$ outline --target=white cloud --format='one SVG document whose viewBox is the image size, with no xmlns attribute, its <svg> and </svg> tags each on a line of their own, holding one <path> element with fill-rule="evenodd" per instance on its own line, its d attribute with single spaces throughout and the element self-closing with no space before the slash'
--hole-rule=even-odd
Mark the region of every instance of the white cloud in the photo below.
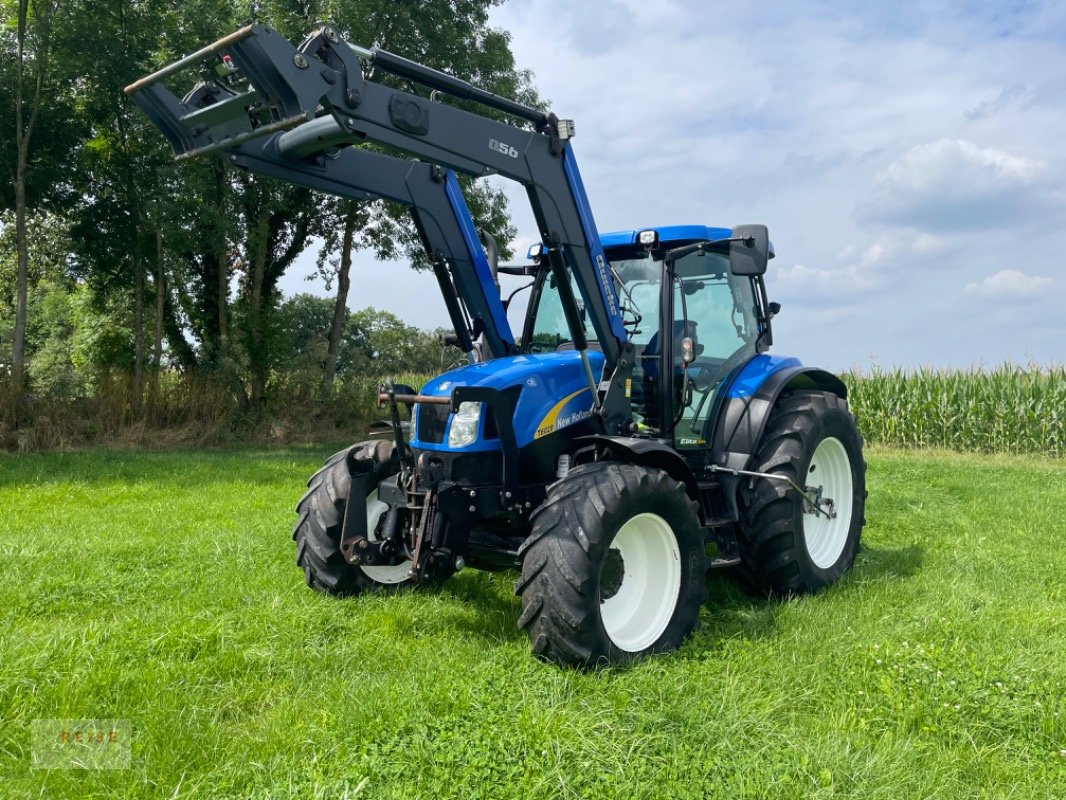
<svg viewBox="0 0 1066 800">
<path fill-rule="evenodd" d="M 942 189 L 961 178 L 974 178 L 982 182 L 989 181 L 999 184 L 1030 184 L 1046 171 L 1047 165 L 1037 160 L 1016 156 L 991 148 L 982 148 L 969 141 L 943 138 L 935 142 L 916 146 L 889 167 L 880 180 L 884 183 L 915 191 L 927 191 L 931 189 Z"/>
<path fill-rule="evenodd" d="M 776 275 L 784 291 L 795 290 L 798 294 L 816 299 L 836 298 L 843 294 L 861 293 L 874 288 L 880 283 L 880 276 L 865 269 L 860 264 L 849 264 L 842 267 L 830 268 L 806 267 L 800 263 L 780 270 Z"/>
<path fill-rule="evenodd" d="M 927 254 L 936 251 L 940 246 L 935 237 L 904 235 L 896 233 L 882 237 L 862 249 L 852 245 L 841 250 L 835 258 L 823 265 L 812 267 L 797 263 L 791 266 L 778 269 L 770 278 L 772 285 L 791 301 L 814 306 L 824 305 L 843 296 L 855 298 L 883 288 L 890 282 L 897 286 L 904 286 L 910 283 L 913 269 L 907 269 Z"/>
<path fill-rule="evenodd" d="M 1037 296 L 1052 286 L 1055 282 L 1052 278 L 1037 276 L 1031 276 L 1017 270 L 1007 269 L 985 277 L 982 281 L 970 283 L 965 287 L 965 293 L 985 297 L 998 297 L 1021 298 Z"/>
<path fill-rule="evenodd" d="M 988 147 L 981 147 L 967 140 L 942 138 L 935 141 L 913 147 L 875 178 L 874 194 L 863 210 L 869 218 L 929 230 L 952 230 L 1013 224 L 1022 216 L 1033 213 L 1047 199 L 1049 166 L 1046 162 Z"/>
</svg>

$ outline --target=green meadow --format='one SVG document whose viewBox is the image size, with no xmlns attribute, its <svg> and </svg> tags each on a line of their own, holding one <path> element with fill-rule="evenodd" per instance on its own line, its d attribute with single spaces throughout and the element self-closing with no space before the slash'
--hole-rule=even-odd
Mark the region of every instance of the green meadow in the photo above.
<svg viewBox="0 0 1066 800">
<path fill-rule="evenodd" d="M 289 530 L 304 481 L 330 449 L 269 451 L 105 452 L 0 456 L 0 779 L 0 796 L 7 798 L 412 798 L 546 797 L 647 798 L 1056 798 L 1066 796 L 1066 463 L 1040 458 L 870 449 L 868 523 L 856 568 L 825 594 L 788 601 L 755 600 L 738 592 L 728 574 L 712 573 L 700 631 L 677 652 L 630 667 L 588 674 L 565 672 L 534 660 L 519 629 L 512 574 L 463 571 L 440 590 L 336 600 L 309 592 L 294 564 Z M 41 769 L 35 760 L 34 725 L 44 720 L 124 720 L 128 762 L 120 769 Z"/>
</svg>

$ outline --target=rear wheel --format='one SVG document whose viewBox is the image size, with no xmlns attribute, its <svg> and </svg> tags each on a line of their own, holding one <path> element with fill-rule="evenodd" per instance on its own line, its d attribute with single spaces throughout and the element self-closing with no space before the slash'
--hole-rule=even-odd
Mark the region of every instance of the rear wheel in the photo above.
<svg viewBox="0 0 1066 800">
<path fill-rule="evenodd" d="M 347 563 L 340 550 L 341 531 L 352 472 L 356 470 L 367 473 L 367 492 L 366 509 L 368 538 L 373 542 L 388 506 L 378 499 L 377 484 L 400 470 L 394 442 L 374 440 L 357 444 L 332 456 L 308 481 L 308 489 L 297 505 L 298 518 L 292 535 L 297 545 L 296 563 L 303 568 L 308 586 L 319 591 L 336 595 L 350 595 L 373 589 L 394 589 L 409 584 L 410 561 L 392 566 L 358 567 Z"/>
<path fill-rule="evenodd" d="M 515 591 L 523 598 L 519 626 L 527 630 L 535 654 L 563 666 L 587 667 L 619 663 L 675 648 L 697 627 L 699 608 L 706 595 L 704 545 L 696 507 L 681 484 L 662 471 L 624 463 L 603 462 L 577 467 L 549 489 L 547 500 L 533 516 L 531 533 L 521 549 L 522 572 Z"/>
<path fill-rule="evenodd" d="M 852 565 L 858 549 L 866 495 L 862 441 L 845 401 L 832 393 L 799 391 L 780 397 L 771 415 L 750 469 L 782 476 L 807 489 L 821 488 L 819 511 L 786 481 L 750 477 L 740 488 L 740 545 L 742 582 L 755 592 L 785 595 L 814 592 L 832 583 Z"/>
</svg>

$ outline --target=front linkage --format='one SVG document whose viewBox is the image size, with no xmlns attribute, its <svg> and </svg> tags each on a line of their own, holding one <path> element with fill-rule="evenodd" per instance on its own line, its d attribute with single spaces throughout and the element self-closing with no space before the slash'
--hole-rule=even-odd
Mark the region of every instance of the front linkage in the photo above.
<svg viewBox="0 0 1066 800">
<path fill-rule="evenodd" d="M 529 515 L 545 500 L 544 484 L 522 485 L 519 480 L 518 451 L 513 423 L 515 411 L 514 393 L 482 387 L 455 387 L 450 398 L 418 395 L 409 387 L 388 382 L 379 389 L 378 406 L 389 406 L 391 428 L 399 464 L 398 473 L 379 482 L 376 500 L 389 506 L 371 531 L 367 526 L 368 485 L 365 472 L 354 471 L 348 489 L 339 550 L 351 566 L 394 566 L 406 563 L 410 566 L 408 577 L 413 582 L 438 582 L 463 568 L 471 551 L 470 530 L 479 523 L 491 520 L 521 530 L 528 526 Z M 483 402 L 492 415 L 499 435 L 501 463 L 498 484 L 466 486 L 447 478 L 447 472 L 435 453 L 413 451 L 406 441 L 398 407 L 403 404 L 411 408 L 415 403 L 446 404 L 454 414 L 463 402 Z M 501 544 L 496 537 L 486 537 L 473 545 L 479 560 L 497 566 L 518 566 L 517 541 Z M 355 462 L 353 470 L 369 469 Z"/>
</svg>

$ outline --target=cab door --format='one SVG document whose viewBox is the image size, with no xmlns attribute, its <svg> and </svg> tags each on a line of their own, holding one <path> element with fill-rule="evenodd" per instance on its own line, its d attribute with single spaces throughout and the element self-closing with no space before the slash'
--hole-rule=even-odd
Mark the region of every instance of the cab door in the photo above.
<svg viewBox="0 0 1066 800">
<path fill-rule="evenodd" d="M 669 278 L 674 288 L 668 294 L 672 329 L 670 360 L 674 381 L 671 397 L 673 422 L 672 435 L 674 446 L 681 450 L 707 447 L 708 420 L 712 418 L 726 378 L 756 354 L 759 337 L 757 298 L 751 277 L 731 274 L 728 255 L 713 253 L 692 253 L 676 261 Z M 690 340 L 692 359 L 686 364 L 683 355 L 685 339 Z"/>
</svg>

